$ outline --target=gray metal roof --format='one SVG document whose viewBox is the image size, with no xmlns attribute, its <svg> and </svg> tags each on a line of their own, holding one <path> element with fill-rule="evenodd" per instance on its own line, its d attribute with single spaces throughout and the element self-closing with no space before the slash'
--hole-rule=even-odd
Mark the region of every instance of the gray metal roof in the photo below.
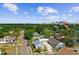
<svg viewBox="0 0 79 59">
<path fill-rule="evenodd" d="M 59 43 L 61 42 L 56 39 L 52 38 L 51 37 L 48 41 L 48 42 L 52 47 L 56 47 L 58 43 Z"/>
<path fill-rule="evenodd" d="M 36 40 L 35 42 L 34 40 L 34 45 L 37 46 L 40 44 L 41 46 L 45 46 L 38 40 Z"/>
</svg>

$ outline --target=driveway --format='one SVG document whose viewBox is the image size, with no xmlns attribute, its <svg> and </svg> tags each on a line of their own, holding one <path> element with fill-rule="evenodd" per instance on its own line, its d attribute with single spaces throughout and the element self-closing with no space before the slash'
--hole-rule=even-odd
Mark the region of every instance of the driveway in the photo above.
<svg viewBox="0 0 79 59">
<path fill-rule="evenodd" d="M 52 46 L 47 43 L 45 40 L 44 42 L 42 42 L 47 49 L 48 50 L 48 54 L 54 54 L 53 49 L 52 51 Z"/>
</svg>

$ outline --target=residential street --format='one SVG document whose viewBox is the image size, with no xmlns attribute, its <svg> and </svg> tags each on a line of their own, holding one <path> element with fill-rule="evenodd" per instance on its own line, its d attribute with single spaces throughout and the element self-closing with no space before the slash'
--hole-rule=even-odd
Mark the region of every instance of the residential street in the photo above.
<svg viewBox="0 0 79 59">
<path fill-rule="evenodd" d="M 27 42 L 24 38 L 24 33 L 23 29 L 20 33 L 20 36 L 18 38 L 20 39 L 21 45 L 21 55 L 28 55 L 30 53 L 29 50 L 29 46 L 27 46 L 28 43 Z"/>
</svg>

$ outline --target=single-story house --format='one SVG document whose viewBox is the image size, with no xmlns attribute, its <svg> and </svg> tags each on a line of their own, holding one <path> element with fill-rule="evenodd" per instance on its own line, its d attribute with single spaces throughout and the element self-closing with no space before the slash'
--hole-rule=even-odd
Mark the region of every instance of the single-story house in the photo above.
<svg viewBox="0 0 79 59">
<path fill-rule="evenodd" d="M 15 37 L 5 36 L 4 38 L 0 38 L 0 43 L 14 43 L 15 41 Z"/>
<path fill-rule="evenodd" d="M 65 47 L 65 43 L 61 42 L 56 39 L 52 38 L 49 38 L 49 40 L 47 42 L 53 47 L 57 49 L 59 49 Z"/>
<path fill-rule="evenodd" d="M 33 34 L 34 36 L 38 36 L 41 35 L 37 32 L 34 32 Z"/>
<path fill-rule="evenodd" d="M 62 41 L 60 42 L 65 42 L 65 36 L 60 36 L 57 40 Z"/>
<path fill-rule="evenodd" d="M 58 33 L 54 33 L 54 38 L 58 39 L 60 36 L 60 34 Z"/>
<path fill-rule="evenodd" d="M 44 49 L 44 45 L 38 40 L 35 40 L 37 41 L 33 41 L 35 42 L 33 43 L 36 49 L 40 48 L 43 49 Z"/>
<path fill-rule="evenodd" d="M 6 43 L 6 40 L 4 38 L 0 38 L 0 43 Z"/>
</svg>

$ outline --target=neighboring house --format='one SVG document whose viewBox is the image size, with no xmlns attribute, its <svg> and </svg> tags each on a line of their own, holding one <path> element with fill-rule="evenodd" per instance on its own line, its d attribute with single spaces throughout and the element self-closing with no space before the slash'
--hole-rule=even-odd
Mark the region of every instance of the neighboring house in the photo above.
<svg viewBox="0 0 79 59">
<path fill-rule="evenodd" d="M 45 36 L 44 35 L 40 35 L 40 39 L 45 38 Z"/>
<path fill-rule="evenodd" d="M 39 36 L 39 33 L 38 32 L 34 32 L 33 35 L 35 36 Z"/>
<path fill-rule="evenodd" d="M 38 32 L 34 32 L 33 34 L 33 38 L 31 39 L 35 39 L 33 40 L 40 38 L 40 34 Z"/>
<path fill-rule="evenodd" d="M 62 41 L 60 42 L 65 42 L 65 36 L 60 36 L 57 40 Z"/>
<path fill-rule="evenodd" d="M 60 21 L 59 24 L 60 25 L 64 25 L 64 21 Z"/>
<path fill-rule="evenodd" d="M 65 47 L 65 43 L 61 42 L 56 39 L 52 38 L 49 38 L 49 40 L 47 42 L 53 47 L 57 49 L 59 49 Z"/>
<path fill-rule="evenodd" d="M 60 36 L 60 34 L 58 33 L 54 33 L 54 38 L 58 39 Z"/>
<path fill-rule="evenodd" d="M 15 37 L 5 36 L 4 38 L 0 38 L 0 43 L 14 43 L 15 41 Z"/>
<path fill-rule="evenodd" d="M 35 40 L 37 41 L 33 41 L 35 42 L 33 43 L 36 49 L 40 48 L 43 49 L 44 49 L 44 45 L 38 40 Z"/>
<path fill-rule="evenodd" d="M 6 40 L 4 38 L 0 38 L 0 43 L 6 43 Z"/>
</svg>

